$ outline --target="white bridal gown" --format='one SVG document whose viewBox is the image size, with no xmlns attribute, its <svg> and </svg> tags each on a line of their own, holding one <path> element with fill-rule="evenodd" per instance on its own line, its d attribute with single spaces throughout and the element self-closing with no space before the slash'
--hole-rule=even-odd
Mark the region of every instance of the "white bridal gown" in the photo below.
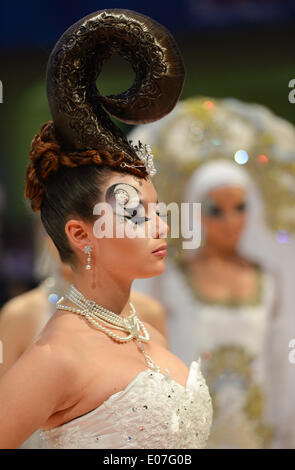
<svg viewBox="0 0 295 470">
<path fill-rule="evenodd" d="M 279 373 L 281 366 L 278 362 L 278 354 L 274 347 L 275 325 L 272 315 L 274 305 L 275 283 L 271 274 L 260 268 L 257 294 L 253 302 L 234 304 L 212 302 L 200 297 L 184 271 L 173 262 L 167 262 L 165 272 L 156 278 L 135 281 L 135 288 L 155 296 L 166 307 L 168 318 L 169 349 L 187 364 L 198 357 L 202 357 L 202 370 L 212 398 L 214 419 L 207 445 L 208 448 L 265 448 L 277 446 L 276 428 L 279 422 L 278 389 L 280 382 Z"/>
<path fill-rule="evenodd" d="M 200 358 L 198 362 L 194 361 L 190 364 L 188 377 L 185 387 L 166 375 L 148 368 L 142 371 L 129 383 L 125 389 L 112 395 L 101 405 L 89 412 L 57 427 L 41 431 L 41 436 L 43 440 L 43 448 L 56 449 L 65 449 L 69 448 L 82 449 L 119 449 L 123 448 L 146 449 L 178 449 L 205 448 L 212 422 L 212 403 L 207 386 L 200 370 Z"/>
</svg>

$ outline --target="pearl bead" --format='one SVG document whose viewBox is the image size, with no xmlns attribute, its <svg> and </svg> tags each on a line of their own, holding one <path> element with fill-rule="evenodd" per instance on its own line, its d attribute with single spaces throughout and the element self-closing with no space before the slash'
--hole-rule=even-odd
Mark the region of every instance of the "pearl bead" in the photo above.
<svg viewBox="0 0 295 470">
<path fill-rule="evenodd" d="M 143 323 L 139 319 L 136 315 L 136 311 L 132 303 L 130 301 L 130 314 L 127 318 L 123 318 L 102 306 L 99 305 L 94 301 L 85 298 L 82 293 L 77 290 L 73 284 L 72 284 L 68 293 L 65 297 L 80 307 L 82 310 L 72 307 L 65 306 L 60 303 L 64 297 L 59 300 L 56 305 L 57 309 L 67 310 L 77 314 L 83 315 L 97 329 L 101 330 L 112 338 L 120 343 L 125 343 L 134 339 L 137 341 L 149 367 L 157 371 L 160 371 L 160 367 L 155 365 L 153 361 L 146 352 L 141 342 L 148 342 L 150 338 L 149 334 Z M 97 320 L 103 321 L 104 323 L 111 324 L 113 328 L 118 329 L 129 334 L 125 337 L 117 335 L 104 326 L 99 322 Z M 86 269 L 91 269 L 91 265 L 86 265 Z M 141 330 L 144 334 L 139 334 Z"/>
</svg>

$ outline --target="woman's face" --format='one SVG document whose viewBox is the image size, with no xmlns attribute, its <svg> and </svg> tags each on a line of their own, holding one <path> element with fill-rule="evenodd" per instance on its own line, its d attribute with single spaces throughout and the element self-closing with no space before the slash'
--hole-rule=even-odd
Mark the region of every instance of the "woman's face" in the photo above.
<svg viewBox="0 0 295 470">
<path fill-rule="evenodd" d="M 91 242 L 94 249 L 91 255 L 93 262 L 105 270 L 132 281 L 133 279 L 151 277 L 162 273 L 164 269 L 164 261 L 165 255 L 157 255 L 152 252 L 166 244 L 165 238 L 169 228 L 166 223 L 165 214 L 161 213 L 157 201 L 157 194 L 150 179 L 146 180 L 138 178 L 132 175 L 114 172 L 103 188 L 102 202 L 107 203 L 109 209 L 100 216 L 98 215 L 93 227 Z M 101 237 L 102 231 L 107 229 L 106 224 L 111 224 L 113 237 Z"/>
<path fill-rule="evenodd" d="M 206 242 L 212 246 L 223 251 L 231 250 L 235 248 L 239 240 L 247 218 L 247 213 L 246 192 L 244 188 L 237 186 L 226 186 L 228 187 L 219 188 L 212 190 L 208 193 L 208 196 L 202 205 L 202 225 L 205 232 Z"/>
</svg>

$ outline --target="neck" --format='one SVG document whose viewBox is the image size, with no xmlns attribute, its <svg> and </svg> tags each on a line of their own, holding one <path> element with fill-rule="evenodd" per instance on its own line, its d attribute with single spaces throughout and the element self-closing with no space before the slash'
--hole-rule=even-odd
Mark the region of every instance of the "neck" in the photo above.
<svg viewBox="0 0 295 470">
<path fill-rule="evenodd" d="M 78 272 L 74 273 L 73 283 L 77 290 L 81 292 L 85 298 L 91 300 L 122 317 L 130 315 L 130 308 L 129 304 L 131 287 L 132 281 L 124 281 L 115 277 L 113 273 L 109 273 L 106 271 L 97 273 L 91 272 L 83 273 Z"/>
<path fill-rule="evenodd" d="M 202 257 L 211 258 L 217 258 L 227 260 L 231 259 L 235 259 L 240 256 L 239 255 L 235 246 L 234 247 L 224 248 L 219 247 L 209 244 L 207 244 L 203 247 L 202 247 L 199 253 Z"/>
</svg>

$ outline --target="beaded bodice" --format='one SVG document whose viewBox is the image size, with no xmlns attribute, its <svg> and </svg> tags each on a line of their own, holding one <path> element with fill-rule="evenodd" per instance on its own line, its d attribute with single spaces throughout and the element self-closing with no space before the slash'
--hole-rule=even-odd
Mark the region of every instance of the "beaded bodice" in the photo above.
<svg viewBox="0 0 295 470">
<path fill-rule="evenodd" d="M 141 372 L 129 383 L 125 389 L 112 395 L 103 403 L 93 410 L 60 426 L 47 430 L 41 431 L 44 448 L 110 448 L 114 449 L 123 448 L 161 448 L 166 449 L 189 448 L 205 448 L 212 422 L 212 403 L 207 386 L 200 370 L 200 359 L 191 363 L 185 388 L 166 374 L 148 368 Z"/>
</svg>

